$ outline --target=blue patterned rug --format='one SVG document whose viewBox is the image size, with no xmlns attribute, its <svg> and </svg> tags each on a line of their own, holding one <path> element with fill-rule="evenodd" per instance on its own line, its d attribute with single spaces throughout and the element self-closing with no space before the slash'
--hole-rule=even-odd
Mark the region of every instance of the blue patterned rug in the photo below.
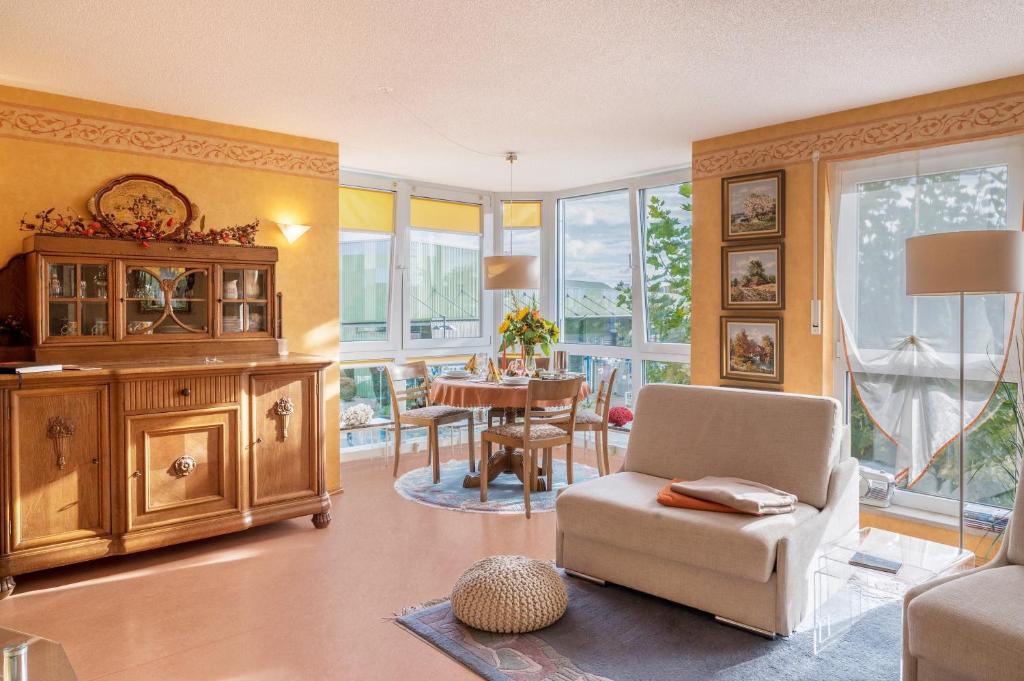
<svg viewBox="0 0 1024 681">
<path fill-rule="evenodd" d="M 569 592 L 569 608 L 562 618 L 547 628 L 527 634 L 513 635 L 491 634 L 470 628 L 455 620 L 447 600 L 399 617 L 396 622 L 489 681 L 833 681 L 900 681 L 901 609 L 899 601 L 872 610 L 848 631 L 816 655 L 813 650 L 813 631 L 799 631 L 790 637 L 773 641 L 715 622 L 711 615 L 618 586 L 603 587 L 572 578 L 564 578 Z"/>
<path fill-rule="evenodd" d="M 427 467 L 412 470 L 395 481 L 395 490 L 404 498 L 430 506 L 466 512 L 512 514 L 524 514 L 523 486 L 514 474 L 500 474 L 488 485 L 488 502 L 480 503 L 478 488 L 464 488 L 461 483 L 468 472 L 467 460 L 449 460 L 441 464 L 441 483 L 433 485 L 431 469 Z M 566 463 L 557 457 L 553 463 L 555 484 L 552 491 L 531 493 L 531 512 L 537 513 L 554 511 L 557 491 L 566 486 Z M 573 463 L 574 483 L 598 477 L 598 472 L 594 467 Z"/>
</svg>

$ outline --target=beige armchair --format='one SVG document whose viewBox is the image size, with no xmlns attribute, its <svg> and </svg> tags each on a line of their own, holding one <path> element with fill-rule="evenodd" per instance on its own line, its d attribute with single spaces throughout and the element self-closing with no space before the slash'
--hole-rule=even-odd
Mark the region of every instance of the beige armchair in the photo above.
<svg viewBox="0 0 1024 681">
<path fill-rule="evenodd" d="M 807 610 L 811 565 L 822 547 L 858 526 L 857 466 L 843 446 L 840 405 L 832 398 L 697 386 L 647 385 L 639 393 L 623 471 L 570 486 L 557 499 L 556 563 L 572 573 L 626 586 L 715 614 L 721 620 L 769 635 L 790 635 Z M 671 478 L 696 479 L 706 476 L 739 477 L 767 484 L 796 495 L 799 500 L 795 513 L 762 517 L 663 507 L 656 502 L 657 493 Z"/>
<path fill-rule="evenodd" d="M 904 596 L 903 681 L 1018 681 L 1024 677 L 1024 501 L 1018 491 L 1012 517 L 997 555 L 992 561 L 976 569 L 940 578 L 913 588 Z"/>
</svg>

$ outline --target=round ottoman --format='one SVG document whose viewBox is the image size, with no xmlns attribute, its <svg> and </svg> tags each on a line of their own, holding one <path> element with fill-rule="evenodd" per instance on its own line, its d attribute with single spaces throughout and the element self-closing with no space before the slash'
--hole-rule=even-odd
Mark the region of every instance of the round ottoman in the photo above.
<svg viewBox="0 0 1024 681">
<path fill-rule="evenodd" d="M 470 627 L 494 633 L 525 633 L 546 627 L 558 620 L 564 613 L 568 604 L 568 594 L 558 573 L 550 563 L 515 555 L 499 555 L 482 559 L 474 563 L 456 582 L 451 595 L 451 608 L 455 617 Z"/>
</svg>

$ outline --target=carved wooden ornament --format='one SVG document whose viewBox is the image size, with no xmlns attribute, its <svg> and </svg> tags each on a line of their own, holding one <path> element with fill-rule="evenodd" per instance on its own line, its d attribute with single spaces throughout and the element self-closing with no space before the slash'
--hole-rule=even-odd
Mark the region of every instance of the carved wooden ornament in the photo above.
<svg viewBox="0 0 1024 681">
<path fill-rule="evenodd" d="M 175 477 L 186 477 L 192 473 L 197 467 L 197 462 L 195 458 L 187 455 L 184 455 L 179 457 L 172 463 L 171 470 Z"/>
<path fill-rule="evenodd" d="M 70 449 L 70 440 L 75 431 L 75 426 L 73 422 L 62 417 L 56 416 L 49 419 L 47 427 L 47 437 L 53 440 L 56 458 L 56 464 L 59 470 L 64 470 Z"/>
<path fill-rule="evenodd" d="M 280 417 L 282 428 L 282 440 L 288 440 L 288 428 L 291 415 L 294 413 L 294 404 L 288 396 L 283 396 L 274 405 L 273 410 L 276 415 Z"/>
</svg>

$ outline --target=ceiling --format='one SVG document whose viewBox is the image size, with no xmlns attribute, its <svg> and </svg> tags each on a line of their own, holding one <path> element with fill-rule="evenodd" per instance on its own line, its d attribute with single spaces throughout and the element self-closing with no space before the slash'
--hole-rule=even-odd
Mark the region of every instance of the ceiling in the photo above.
<svg viewBox="0 0 1024 681">
<path fill-rule="evenodd" d="M 311 0 L 0 0 L 0 83 L 338 141 L 343 167 L 485 190 L 508 190 L 507 149 L 519 152 L 515 191 L 561 189 L 689 165 L 691 140 L 1024 72 L 1024 4 L 1016 0 L 853 0 L 709 0 L 699 1 L 577 0 L 571 1 Z"/>
</svg>

